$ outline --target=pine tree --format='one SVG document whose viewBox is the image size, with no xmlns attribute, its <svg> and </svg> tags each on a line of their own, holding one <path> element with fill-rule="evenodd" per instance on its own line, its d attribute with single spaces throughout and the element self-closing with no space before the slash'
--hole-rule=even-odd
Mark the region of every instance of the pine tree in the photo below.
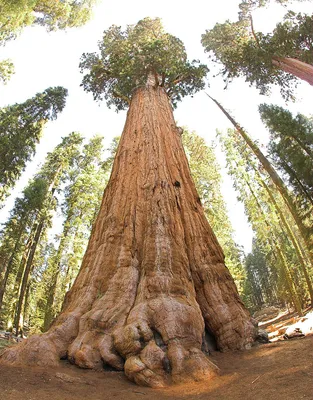
<svg viewBox="0 0 313 400">
<path fill-rule="evenodd" d="M 30 182 L 27 187 L 23 190 L 22 196 L 16 199 L 14 207 L 11 212 L 9 219 L 5 224 L 1 232 L 1 238 L 0 257 L 1 261 L 0 268 L 1 279 L 0 290 L 0 311 L 2 306 L 3 297 L 10 275 L 16 275 L 20 261 L 21 253 L 27 241 L 28 234 L 32 227 L 37 214 L 40 210 L 46 191 L 46 184 L 41 178 Z"/>
<path fill-rule="evenodd" d="M 65 198 L 62 209 L 64 217 L 63 230 L 59 242 L 58 248 L 52 258 L 48 260 L 49 266 L 49 281 L 46 292 L 47 298 L 45 307 L 44 330 L 48 329 L 52 321 L 60 310 L 64 297 L 65 291 L 70 288 L 77 274 L 79 265 L 82 259 L 83 253 L 87 245 L 89 234 L 96 215 L 99 209 L 103 192 L 108 176 L 108 172 L 111 168 L 113 162 L 107 162 L 103 165 L 102 159 L 103 153 L 102 137 L 95 135 L 84 148 L 81 155 L 69 173 L 69 182 L 65 189 Z"/>
<path fill-rule="evenodd" d="M 49 88 L 21 104 L 16 104 L 0 109 L 0 207 L 10 190 L 15 184 L 24 169 L 27 163 L 35 153 L 36 149 L 36 144 L 38 144 L 42 135 L 45 124 L 49 121 L 55 120 L 60 112 L 64 109 L 67 94 L 67 90 L 61 87 Z"/>
<path fill-rule="evenodd" d="M 258 240 L 262 242 L 264 248 L 269 244 L 269 251 L 274 251 L 275 258 L 279 259 L 278 260 L 282 271 L 278 271 L 285 284 L 292 298 L 297 311 L 301 313 L 300 294 L 294 287 L 295 281 L 298 289 L 307 284 L 309 290 L 312 298 L 312 287 L 310 279 L 307 273 L 307 263 L 295 236 L 293 231 L 284 215 L 288 215 L 288 211 L 283 209 L 284 205 L 279 197 L 275 187 L 271 187 L 266 180 L 266 176 L 262 176 L 259 168 L 256 163 L 256 159 L 253 160 L 253 153 L 247 147 L 243 140 L 237 137 L 235 132 L 229 131 L 229 139 L 222 139 L 227 153 L 229 171 L 235 179 L 236 188 L 240 191 L 240 199 L 244 202 L 247 213 L 254 229 L 257 233 Z M 293 268 L 293 272 L 290 272 L 291 266 L 297 265 L 298 269 Z M 302 283 L 302 276 L 305 280 Z"/>
<path fill-rule="evenodd" d="M 298 114 L 294 117 L 289 111 L 277 106 L 261 104 L 259 108 L 262 120 L 270 131 L 270 138 L 268 150 L 270 155 L 278 169 L 289 183 L 292 188 L 295 195 L 295 202 L 304 224 L 308 230 L 308 234 L 313 237 L 312 223 L 313 197 L 313 179 L 312 175 L 313 163 L 313 126 L 312 119 L 308 118 L 301 114 Z"/>
<path fill-rule="evenodd" d="M 20 320 L 21 315 L 29 278 L 34 267 L 34 260 L 37 248 L 44 233 L 50 227 L 53 213 L 56 207 L 57 201 L 55 194 L 65 177 L 73 158 L 78 157 L 77 148 L 83 139 L 78 134 L 74 133 L 63 139 L 63 140 L 52 152 L 47 155 L 46 161 L 40 170 L 24 191 L 24 195 L 22 199 L 17 198 L 15 207 L 8 222 L 7 223 L 4 232 L 5 241 L 2 242 L 2 247 L 7 248 L 6 241 L 12 241 L 9 228 L 15 220 L 21 220 L 18 230 L 19 235 L 13 237 L 14 246 L 11 246 L 11 254 L 7 252 L 7 263 L 3 265 L 5 272 L 1 287 L 3 293 L 7 286 L 8 277 L 12 273 L 15 275 L 14 282 L 9 298 L 17 299 L 16 304 L 10 300 L 11 310 L 15 314 L 14 323 L 16 332 L 19 332 Z M 15 212 L 22 209 L 22 216 L 27 214 L 27 218 L 24 220 Z M 17 270 L 12 270 L 13 260 L 18 260 Z M 24 240 L 21 242 L 22 236 Z"/>
<path fill-rule="evenodd" d="M 209 147 L 202 138 L 195 133 L 184 129 L 182 133 L 182 139 L 187 156 L 192 176 L 199 195 L 207 218 L 225 254 L 225 263 L 229 269 L 234 279 L 240 294 L 242 292 L 245 276 L 242 263 L 242 253 L 239 247 L 235 242 L 233 238 L 234 233 L 227 213 L 226 205 L 221 192 L 221 183 L 222 179 L 220 169 L 215 156 L 213 147 Z"/>
<path fill-rule="evenodd" d="M 271 179 L 273 183 L 281 195 L 289 211 L 293 218 L 305 247 L 305 251 L 312 252 L 312 248 L 313 244 L 309 236 L 311 231 L 306 227 L 302 218 L 295 204 L 293 197 L 288 188 L 273 166 L 270 161 L 263 153 L 257 144 L 257 143 L 252 140 L 247 133 L 224 108 L 219 102 L 208 95 L 217 105 L 233 125 L 235 127 L 237 134 L 241 136 L 241 137 L 257 158 L 262 166 L 262 167 L 267 173 Z"/>
<path fill-rule="evenodd" d="M 245 262 L 245 266 L 247 277 L 244 289 L 244 298 L 249 307 L 253 312 L 261 308 L 265 305 L 282 305 L 286 303 L 285 298 L 286 298 L 285 293 L 282 293 L 279 289 L 279 278 L 275 264 L 271 264 L 270 250 L 266 246 L 265 248 L 255 239 L 253 239 L 252 250 L 247 256 Z"/>
</svg>

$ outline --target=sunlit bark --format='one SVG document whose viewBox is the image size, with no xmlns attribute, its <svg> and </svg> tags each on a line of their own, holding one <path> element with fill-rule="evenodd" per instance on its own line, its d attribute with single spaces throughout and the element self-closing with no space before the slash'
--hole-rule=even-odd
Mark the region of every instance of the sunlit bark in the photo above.
<svg viewBox="0 0 313 400">
<path fill-rule="evenodd" d="M 70 361 L 84 368 L 100 368 L 104 363 L 119 370 L 123 369 L 129 378 L 139 384 L 153 386 L 163 386 L 169 383 L 212 378 L 218 370 L 201 349 L 205 347 L 205 339 L 209 334 L 215 337 L 219 350 L 242 349 L 250 345 L 254 339 L 255 329 L 240 299 L 232 277 L 224 264 L 224 255 L 207 221 L 192 179 L 182 144 L 180 133 L 175 124 L 171 107 L 164 88 L 149 86 L 135 90 L 109 182 L 105 191 L 100 211 L 94 226 L 80 272 L 72 288 L 66 297 L 62 312 L 50 330 L 44 335 L 32 337 L 20 346 L 4 353 L 2 359 L 15 363 L 25 363 L 40 365 L 55 365 L 61 357 L 68 357 Z"/>
<path fill-rule="evenodd" d="M 289 73 L 307 82 L 311 85 L 313 85 L 313 66 L 296 59 L 288 57 L 280 57 L 274 56 L 272 60 L 273 65 L 284 71 Z"/>
</svg>

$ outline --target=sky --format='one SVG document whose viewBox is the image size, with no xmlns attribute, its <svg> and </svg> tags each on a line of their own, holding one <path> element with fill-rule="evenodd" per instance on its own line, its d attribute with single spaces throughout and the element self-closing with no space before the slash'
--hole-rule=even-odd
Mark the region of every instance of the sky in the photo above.
<svg viewBox="0 0 313 400">
<path fill-rule="evenodd" d="M 26 169 L 7 202 L 6 206 L 0 211 L 0 222 L 5 222 L 14 203 L 15 199 L 44 160 L 47 152 L 52 151 L 63 137 L 74 131 L 78 131 L 87 138 L 100 133 L 105 139 L 105 145 L 109 146 L 112 138 L 121 134 L 125 122 L 126 112 L 117 113 L 112 109 L 108 109 L 105 103 L 96 103 L 90 93 L 85 93 L 80 86 L 82 75 L 79 71 L 79 60 L 82 54 L 97 51 L 97 43 L 101 39 L 103 31 L 113 24 L 124 27 L 128 24 L 135 24 L 144 17 L 160 17 L 166 31 L 181 39 L 185 45 L 189 59 L 198 59 L 210 67 L 208 93 L 219 101 L 246 130 L 253 139 L 257 139 L 263 151 L 268 140 L 268 134 L 260 120 L 257 107 L 261 103 L 275 104 L 288 108 L 295 113 L 299 112 L 308 115 L 312 112 L 312 87 L 306 83 L 301 83 L 297 91 L 297 102 L 286 105 L 279 93 L 278 88 L 274 88 L 271 97 L 260 96 L 255 88 L 251 87 L 241 79 L 237 79 L 224 90 L 224 83 L 220 77 L 212 78 L 216 71 L 216 66 L 210 64 L 201 44 L 201 35 L 211 28 L 218 22 L 222 23 L 227 19 L 235 21 L 237 17 L 239 0 L 221 0 L 213 2 L 208 0 L 194 0 L 190 2 L 160 0 L 156 2 L 136 0 L 108 2 L 99 0 L 92 19 L 83 27 L 62 31 L 47 33 L 43 27 L 26 28 L 20 37 L 1 48 L 0 59 L 11 58 L 14 63 L 16 72 L 7 85 L 0 85 L 0 107 L 24 101 L 51 86 L 65 86 L 69 91 L 66 107 L 57 120 L 47 125 L 35 156 Z M 202 91 L 191 97 L 185 98 L 178 106 L 174 113 L 178 126 L 183 126 L 203 137 L 209 145 L 215 138 L 216 129 L 225 130 L 232 127 L 224 115 Z M 238 203 L 230 178 L 226 174 L 224 157 L 217 148 L 217 156 L 222 168 L 223 183 L 222 189 L 235 233 L 235 239 L 248 253 L 251 249 L 252 239 L 252 231 L 247 221 L 242 204 Z M 285 13 L 286 9 L 274 3 L 270 8 L 258 11 L 254 16 L 255 31 L 270 32 Z M 312 2 L 290 4 L 290 8 L 300 11 L 312 10 Z"/>
</svg>

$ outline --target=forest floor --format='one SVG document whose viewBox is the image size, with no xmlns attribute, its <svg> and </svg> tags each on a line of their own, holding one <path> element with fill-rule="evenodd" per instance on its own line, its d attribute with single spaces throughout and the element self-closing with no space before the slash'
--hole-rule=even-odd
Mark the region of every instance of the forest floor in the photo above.
<svg viewBox="0 0 313 400">
<path fill-rule="evenodd" d="M 205 400 L 288 400 L 313 399 L 313 313 L 312 310 L 304 321 L 291 315 L 284 315 L 261 324 L 270 333 L 271 343 L 259 345 L 247 351 L 229 353 L 213 352 L 211 358 L 219 367 L 221 371 L 220 376 L 208 382 L 189 385 L 178 386 L 162 389 L 155 389 L 140 387 L 128 381 L 122 372 L 103 371 L 99 372 L 88 370 L 79 369 L 65 361 L 57 369 L 0 366 L 0 400 L 7 400 L 121 400 L 168 400 L 172 399 Z M 306 336 L 285 340 L 281 337 L 287 327 L 290 331 L 301 323 L 307 326 Z"/>
</svg>

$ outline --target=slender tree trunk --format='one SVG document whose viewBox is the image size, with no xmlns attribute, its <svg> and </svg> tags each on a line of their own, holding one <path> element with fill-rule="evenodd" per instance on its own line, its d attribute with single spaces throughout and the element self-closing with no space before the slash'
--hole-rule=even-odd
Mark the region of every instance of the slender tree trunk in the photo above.
<svg viewBox="0 0 313 400">
<path fill-rule="evenodd" d="M 16 335 L 18 336 L 19 329 L 20 323 L 20 319 L 22 308 L 23 303 L 25 295 L 25 291 L 27 286 L 30 272 L 33 265 L 33 261 L 35 253 L 39 240 L 44 224 L 42 219 L 37 226 L 33 242 L 32 243 L 27 260 L 23 276 L 22 284 L 20 289 L 19 298 L 15 315 L 15 327 Z"/>
<path fill-rule="evenodd" d="M 289 164 L 282 159 L 280 160 L 281 166 L 293 179 L 295 179 L 298 184 L 298 187 L 311 204 L 313 207 L 313 198 L 312 196 L 307 190 L 298 177 L 296 173 L 289 165 L 288 165 Z"/>
<path fill-rule="evenodd" d="M 23 322 L 25 323 L 26 320 L 28 315 L 29 301 L 30 292 L 31 282 L 29 281 L 27 285 L 26 292 L 25 291 L 25 296 L 23 312 Z M 24 333 L 23 330 L 22 333 Z"/>
<path fill-rule="evenodd" d="M 234 126 L 236 130 L 242 137 L 247 144 L 256 156 L 266 171 L 269 175 L 275 185 L 282 196 L 298 228 L 302 238 L 309 252 L 311 252 L 313 247 L 311 241 L 308 237 L 308 232 L 301 220 L 289 193 L 284 183 L 271 164 L 258 147 L 250 138 L 244 130 L 231 116 L 223 107 L 219 102 L 207 94 L 207 96 L 211 98 L 231 122 Z"/>
<path fill-rule="evenodd" d="M 254 304 L 257 308 L 261 308 L 264 303 L 264 299 L 262 291 L 261 286 L 257 280 L 255 275 L 253 271 L 249 271 L 248 276 L 249 277 L 247 277 L 253 289 L 252 295 Z"/>
<path fill-rule="evenodd" d="M 54 303 L 55 299 L 57 285 L 60 272 L 61 264 L 61 259 L 64 249 L 65 245 L 65 241 L 68 235 L 69 228 L 66 223 L 69 223 L 69 217 L 65 222 L 64 226 L 65 226 L 59 245 L 58 250 L 53 262 L 52 269 L 52 277 L 49 286 L 45 312 L 43 330 L 46 331 L 48 330 L 55 315 Z"/>
<path fill-rule="evenodd" d="M 3 271 L 8 269 L 11 270 L 12 265 L 14 258 L 16 252 L 20 243 L 22 232 L 22 230 L 20 230 L 20 232 L 17 239 L 16 239 L 13 251 L 12 252 L 8 261 L 7 266 L 5 262 L 1 263 L 0 268 L 0 275 L 1 275 Z"/>
<path fill-rule="evenodd" d="M 295 136 L 293 131 L 290 135 L 293 139 L 299 146 L 303 152 L 305 152 L 307 156 L 311 158 L 312 162 L 313 160 L 313 152 L 307 144 L 302 141 L 296 135 Z"/>
<path fill-rule="evenodd" d="M 307 82 L 311 85 L 313 85 L 313 66 L 296 59 L 288 57 L 283 57 L 273 56 L 272 61 L 273 65 L 284 71 L 293 75 Z"/>
<path fill-rule="evenodd" d="M 280 247 L 276 241 L 274 242 L 277 252 L 279 260 L 280 258 L 282 269 L 283 274 L 285 277 L 285 281 L 293 303 L 296 311 L 300 317 L 304 314 L 303 313 L 300 300 L 295 289 L 293 281 L 286 260 L 282 251 Z"/>
<path fill-rule="evenodd" d="M 277 202 L 271 190 L 268 186 L 264 181 L 259 172 L 253 164 L 252 166 L 255 172 L 258 177 L 259 182 L 267 193 L 270 199 L 270 201 L 273 205 L 280 219 L 282 224 L 286 231 L 289 239 L 291 240 L 299 261 L 301 269 L 305 278 L 310 296 L 311 305 L 313 303 L 313 289 L 311 281 L 307 269 L 307 262 L 300 246 L 297 239 L 294 234 L 294 233 L 289 224 L 283 212 Z M 313 270 L 313 264 L 310 258 L 309 264 Z M 249 161 L 247 158 L 247 162 Z"/>
<path fill-rule="evenodd" d="M 5 291 L 7 283 L 8 278 L 11 272 L 11 268 L 9 268 L 7 267 L 5 274 L 1 282 L 0 287 L 0 310 L 1 312 L 3 302 L 3 298 Z"/>
<path fill-rule="evenodd" d="M 16 275 L 11 297 L 13 301 L 11 307 L 10 306 L 11 316 L 12 320 L 14 320 L 14 317 L 16 309 L 16 305 L 19 294 L 20 287 L 25 267 L 30 250 L 32 243 L 33 243 L 34 233 L 32 230 L 27 240 L 22 256 L 18 270 Z"/>
<path fill-rule="evenodd" d="M 5 273 L 3 279 L 1 280 L 0 287 L 0 309 L 1 311 L 3 301 L 3 297 L 6 289 L 6 286 L 8 278 L 12 271 L 14 258 L 16 254 L 18 248 L 21 244 L 21 239 L 23 231 L 25 227 L 23 224 L 18 234 L 18 236 L 15 242 L 14 248 L 6 266 L 3 264 L 2 268 L 0 269 L 1 271 L 5 270 Z"/>
<path fill-rule="evenodd" d="M 285 216 L 276 201 L 271 191 L 261 178 L 261 183 L 264 188 L 267 192 L 269 196 L 271 201 L 275 208 L 283 225 L 286 230 L 288 237 L 292 243 L 298 258 L 300 265 L 302 271 L 309 291 L 311 304 L 313 304 L 313 290 L 312 283 L 307 270 L 306 261 L 298 242 Z M 313 270 L 313 264 L 310 259 L 310 265 Z"/>
<path fill-rule="evenodd" d="M 224 255 L 207 221 L 192 179 L 181 140 L 166 93 L 163 88 L 149 86 L 137 89 L 134 93 L 108 185 L 105 191 L 100 211 L 93 227 L 88 247 L 79 273 L 73 286 L 67 295 L 60 315 L 48 332 L 41 336 L 34 336 L 20 345 L 4 352 L 1 359 L 15 363 L 33 363 L 43 365 L 57 365 L 59 358 L 68 355 L 69 360 L 81 367 L 92 368 L 102 366 L 103 362 L 117 369 L 123 369 L 129 378 L 139 384 L 156 387 L 175 382 L 209 379 L 217 374 L 217 369 L 201 350 L 206 327 L 214 336 L 220 349 L 241 349 L 251 345 L 255 335 L 255 328 L 248 313 L 240 299 L 234 282 L 224 263 Z"/>
<path fill-rule="evenodd" d="M 62 281 L 61 289 L 61 293 L 65 293 L 69 290 L 71 289 L 74 279 L 75 275 L 77 275 L 77 271 L 79 271 L 79 261 L 77 260 L 75 268 L 73 268 L 73 266 L 71 262 L 70 261 L 67 263 L 67 267 L 63 282 Z M 77 229 L 72 240 L 73 252 L 75 255 L 75 245 L 78 234 L 78 230 Z M 95 216 L 94 221 L 96 217 L 97 216 Z"/>
<path fill-rule="evenodd" d="M 60 271 L 60 262 L 59 264 L 58 262 L 57 267 L 53 272 L 52 280 L 49 286 L 49 290 L 45 310 L 43 329 L 45 333 L 49 328 L 53 319 L 55 316 L 55 311 L 54 306 L 53 308 L 55 298 L 57 283 Z"/>
<path fill-rule="evenodd" d="M 250 192 L 254 199 L 266 225 L 269 229 L 270 235 L 270 242 L 272 242 L 272 246 L 276 251 L 277 255 L 280 260 L 283 274 L 285 278 L 285 282 L 288 290 L 292 299 L 295 309 L 300 316 L 304 315 L 303 314 L 300 301 L 296 291 L 294 285 L 288 265 L 280 246 L 280 245 L 274 236 L 271 231 L 271 225 L 266 216 L 256 194 L 248 181 L 245 180 Z"/>
<path fill-rule="evenodd" d="M 19 297 L 15 314 L 14 323 L 16 331 L 17 336 L 20 323 L 20 318 L 22 310 L 22 307 L 25 295 L 25 291 L 28 283 L 29 276 L 33 266 L 33 261 L 35 254 L 39 241 L 41 233 L 46 221 L 44 216 L 40 216 L 40 212 L 37 215 L 39 219 L 38 225 L 35 229 L 34 237 L 31 241 L 31 244 L 23 276 L 23 278 L 20 290 Z M 43 207 L 44 210 L 44 204 L 45 204 L 49 211 L 49 205 L 52 201 L 55 190 L 55 185 L 58 177 L 61 172 L 63 167 L 61 162 L 57 169 L 55 170 L 49 186 Z"/>
</svg>

